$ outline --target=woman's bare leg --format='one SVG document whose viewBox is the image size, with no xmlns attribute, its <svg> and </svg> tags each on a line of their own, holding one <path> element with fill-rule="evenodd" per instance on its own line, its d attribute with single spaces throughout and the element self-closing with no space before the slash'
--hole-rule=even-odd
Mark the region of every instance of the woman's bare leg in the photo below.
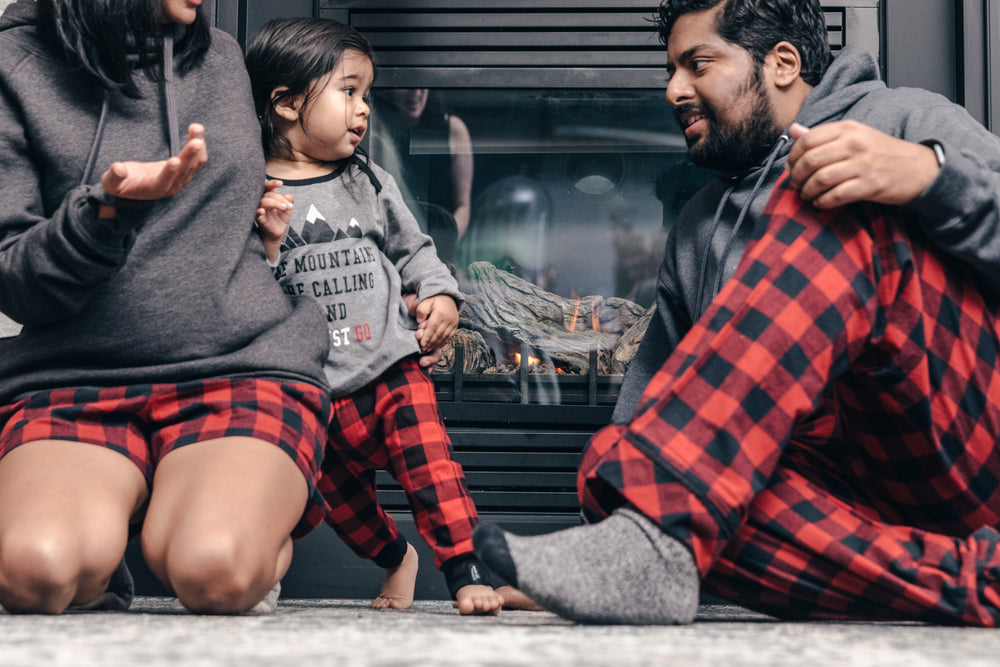
<svg viewBox="0 0 1000 667">
<path fill-rule="evenodd" d="M 128 539 L 129 519 L 145 500 L 148 491 L 143 474 L 128 458 L 112 450 L 84 443 L 46 440 L 26 443 L 12 450 L 0 460 L 0 605 L 10 612 L 60 613 L 70 605 L 90 603 L 105 591 L 111 575 L 123 557 Z"/>
<path fill-rule="evenodd" d="M 152 572 L 191 611 L 205 613 L 240 613 L 249 610 L 269 592 L 285 573 L 291 561 L 292 545 L 290 534 L 303 513 L 308 496 L 308 483 L 299 468 L 283 450 L 272 444 L 248 437 L 229 437 L 187 445 L 172 451 L 161 460 L 154 476 L 153 489 L 142 533 L 142 551 Z"/>
</svg>

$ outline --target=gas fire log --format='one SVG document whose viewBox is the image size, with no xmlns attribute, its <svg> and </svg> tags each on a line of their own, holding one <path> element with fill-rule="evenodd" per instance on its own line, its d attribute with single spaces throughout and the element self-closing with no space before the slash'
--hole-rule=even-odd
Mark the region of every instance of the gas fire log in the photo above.
<svg viewBox="0 0 1000 667">
<path fill-rule="evenodd" d="M 609 374 L 612 367 L 612 353 L 623 333 L 633 327 L 645 312 L 641 306 L 625 299 L 594 296 L 567 298 L 546 291 L 486 262 L 475 262 L 468 267 L 467 300 L 460 312 L 460 327 L 479 333 L 497 356 L 496 364 L 502 364 L 500 357 L 519 351 L 522 344 L 529 345 L 532 355 L 544 363 L 550 362 L 565 372 L 583 374 L 588 371 L 590 349 L 596 349 L 598 357 L 598 374 Z M 464 339 L 460 342 L 468 358 L 473 341 Z"/>
<path fill-rule="evenodd" d="M 435 367 L 435 372 L 452 372 L 454 368 L 456 347 L 461 347 L 463 352 L 463 372 L 468 375 L 481 374 L 491 367 L 495 366 L 493 354 L 480 333 L 466 329 L 459 328 L 452 340 L 444 347 L 442 357 Z"/>
<path fill-rule="evenodd" d="M 637 352 L 641 341 L 655 312 L 655 306 L 651 306 L 633 326 L 625 332 L 619 340 L 613 352 L 610 373 L 623 375 Z"/>
</svg>

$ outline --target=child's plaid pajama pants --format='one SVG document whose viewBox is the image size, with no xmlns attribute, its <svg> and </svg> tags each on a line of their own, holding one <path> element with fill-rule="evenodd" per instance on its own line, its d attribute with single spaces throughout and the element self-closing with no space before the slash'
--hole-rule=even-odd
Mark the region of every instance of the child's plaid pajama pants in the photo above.
<svg viewBox="0 0 1000 667">
<path fill-rule="evenodd" d="M 997 371 L 1000 345 L 996 295 L 976 284 L 960 263 L 935 252 L 898 210 L 863 204 L 824 213 L 803 202 L 785 179 L 777 187 L 766 211 L 767 231 L 747 249 L 736 274 L 649 384 L 629 425 L 607 427 L 592 439 L 581 466 L 578 488 L 586 516 L 595 521 L 627 502 L 691 548 L 708 592 L 783 618 L 906 619 L 995 626 L 1000 622 L 1000 482 L 1000 375 Z"/>
<path fill-rule="evenodd" d="M 472 553 L 471 533 L 478 521 L 477 511 L 467 489 L 462 466 L 452 459 L 452 447 L 439 414 L 432 381 L 412 357 L 395 364 L 375 381 L 348 396 L 334 399 L 327 447 L 317 487 L 328 503 L 326 516 L 314 513 L 309 518 L 313 526 L 324 519 L 359 556 L 372 559 L 397 540 L 399 533 L 393 518 L 379 505 L 376 495 L 375 471 L 384 468 L 400 484 L 407 496 L 419 532 L 434 552 L 437 568 L 452 557 Z"/>
</svg>

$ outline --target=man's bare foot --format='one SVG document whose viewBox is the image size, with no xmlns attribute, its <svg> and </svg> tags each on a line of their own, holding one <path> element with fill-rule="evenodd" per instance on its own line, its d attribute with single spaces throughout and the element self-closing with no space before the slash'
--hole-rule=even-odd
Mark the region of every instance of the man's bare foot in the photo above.
<svg viewBox="0 0 1000 667">
<path fill-rule="evenodd" d="M 504 585 L 495 590 L 503 599 L 503 608 L 510 609 L 533 611 L 545 611 L 545 609 L 520 590 L 508 585 Z"/>
<path fill-rule="evenodd" d="M 456 594 L 456 601 L 452 604 L 463 615 L 498 615 L 504 603 L 503 597 L 490 586 L 472 584 L 461 587 Z"/>
<path fill-rule="evenodd" d="M 407 544 L 407 549 L 402 561 L 397 567 L 387 569 L 380 593 L 371 603 L 371 608 L 376 609 L 406 609 L 411 607 L 413 603 L 416 578 L 418 571 L 418 555 L 412 544 Z"/>
</svg>

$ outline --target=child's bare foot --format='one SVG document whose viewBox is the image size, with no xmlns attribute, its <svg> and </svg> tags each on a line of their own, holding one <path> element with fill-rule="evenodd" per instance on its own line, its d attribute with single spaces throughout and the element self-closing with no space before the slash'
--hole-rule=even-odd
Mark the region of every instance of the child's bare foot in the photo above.
<svg viewBox="0 0 1000 667">
<path fill-rule="evenodd" d="M 412 544 L 407 544 L 407 549 L 402 561 L 397 567 L 387 569 L 380 593 L 371 603 L 371 608 L 376 609 L 406 609 L 411 607 L 413 603 L 416 578 L 418 571 L 418 555 Z"/>
<path fill-rule="evenodd" d="M 503 605 L 503 597 L 488 585 L 469 584 L 458 589 L 453 607 L 457 608 L 462 615 L 495 615 L 499 613 Z"/>
<path fill-rule="evenodd" d="M 495 590 L 503 599 L 503 608 L 532 611 L 544 611 L 545 609 L 520 590 L 508 585 L 504 585 Z"/>
</svg>

